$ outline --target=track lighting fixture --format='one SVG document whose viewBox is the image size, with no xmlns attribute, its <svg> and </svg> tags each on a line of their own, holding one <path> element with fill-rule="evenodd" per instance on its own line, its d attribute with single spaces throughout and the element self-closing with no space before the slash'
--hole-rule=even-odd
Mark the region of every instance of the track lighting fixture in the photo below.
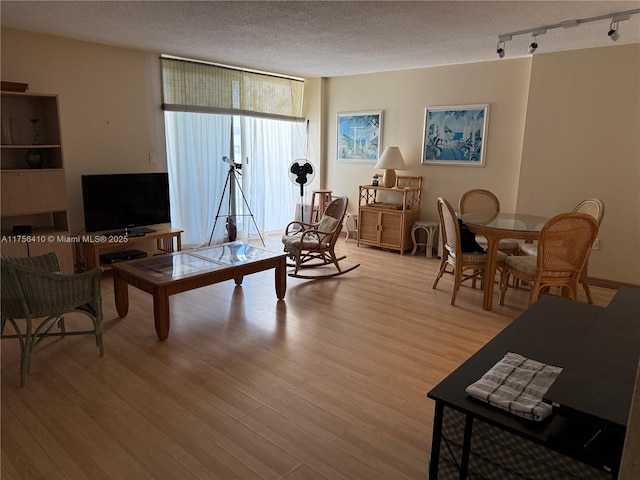
<svg viewBox="0 0 640 480">
<path fill-rule="evenodd" d="M 612 21 L 610 25 L 610 28 L 607 34 L 610 39 L 614 42 L 618 40 L 620 36 L 618 32 L 618 22 L 616 21 Z"/>
<path fill-rule="evenodd" d="M 499 35 L 496 50 L 497 58 L 504 58 L 505 54 L 505 42 L 511 40 L 513 36 L 529 34 L 530 38 L 528 49 L 528 54 L 533 54 L 538 48 L 537 36 L 544 34 L 550 29 L 561 28 L 565 29 L 579 26 L 584 23 L 608 19 L 610 19 L 610 26 L 607 34 L 610 39 L 615 42 L 620 38 L 619 29 L 619 22 L 630 19 L 631 15 L 640 14 L 640 9 L 636 9 L 627 11 L 583 19 L 567 20 L 556 24 Z"/>
<path fill-rule="evenodd" d="M 535 37 L 532 33 L 531 38 L 528 48 L 528 52 L 529 54 L 533 54 L 536 50 L 538 47 L 538 45 L 536 37 Z"/>
</svg>

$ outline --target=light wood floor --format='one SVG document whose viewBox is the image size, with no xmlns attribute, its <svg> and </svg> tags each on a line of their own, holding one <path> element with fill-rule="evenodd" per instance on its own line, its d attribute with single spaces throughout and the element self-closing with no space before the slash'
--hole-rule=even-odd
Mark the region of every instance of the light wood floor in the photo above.
<svg viewBox="0 0 640 480">
<path fill-rule="evenodd" d="M 194 479 L 379 480 L 425 479 L 432 431 L 433 402 L 425 397 L 428 391 L 512 321 L 525 308 L 524 292 L 507 293 L 507 306 L 499 307 L 496 294 L 494 312 L 482 311 L 482 291 L 462 287 L 455 307 L 450 306 L 451 277 L 444 277 L 435 291 L 431 287 L 440 260 L 362 247 L 340 239 L 337 247 L 351 263 L 359 262 L 363 266 L 341 277 L 316 282 L 289 278 L 287 293 L 283 302 L 276 300 L 272 270 L 244 278 L 244 286 L 236 288 L 232 281 L 170 297 L 172 323 L 168 341 L 158 342 L 153 325 L 151 296 L 130 287 L 131 307 L 127 318 L 117 318 L 110 275 L 104 274 L 103 289 L 105 354 L 101 359 L 91 337 L 52 338 L 37 348 L 26 388 L 19 388 L 19 353 L 15 341 L 2 341 L 2 480 Z M 593 288 L 596 304 L 607 305 L 615 291 Z M 280 252 L 279 236 L 267 242 Z"/>
</svg>

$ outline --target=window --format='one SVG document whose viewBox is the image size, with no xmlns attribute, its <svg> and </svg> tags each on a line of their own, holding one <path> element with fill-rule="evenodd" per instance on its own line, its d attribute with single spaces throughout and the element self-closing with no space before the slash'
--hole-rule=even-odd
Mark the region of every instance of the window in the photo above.
<svg viewBox="0 0 640 480">
<path fill-rule="evenodd" d="M 295 186 L 289 181 L 288 168 L 291 162 L 305 156 L 306 136 L 301 112 L 303 84 L 300 80 L 260 74 L 195 62 L 163 58 L 163 102 L 171 199 L 172 223 L 185 231 L 183 238 L 185 246 L 197 246 L 210 242 L 218 242 L 230 237 L 227 225 L 229 215 L 234 220 L 237 238 L 254 238 L 263 233 L 282 230 L 293 217 L 298 194 Z"/>
</svg>

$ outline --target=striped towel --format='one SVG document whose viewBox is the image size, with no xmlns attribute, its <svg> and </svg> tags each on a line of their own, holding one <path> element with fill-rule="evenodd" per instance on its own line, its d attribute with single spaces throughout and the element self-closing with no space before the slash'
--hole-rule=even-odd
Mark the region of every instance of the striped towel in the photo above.
<svg viewBox="0 0 640 480">
<path fill-rule="evenodd" d="M 552 413 L 552 406 L 541 401 L 543 397 L 558 376 L 562 372 L 562 368 L 548 365 L 524 357 L 514 353 L 508 353 L 477 381 L 467 387 L 465 391 L 473 397 L 521 417 L 536 421 L 542 421 Z"/>
</svg>

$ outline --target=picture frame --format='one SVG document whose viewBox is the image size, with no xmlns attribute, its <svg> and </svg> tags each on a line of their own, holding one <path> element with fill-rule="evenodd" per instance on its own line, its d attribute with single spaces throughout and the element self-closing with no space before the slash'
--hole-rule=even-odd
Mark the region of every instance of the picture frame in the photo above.
<svg viewBox="0 0 640 480">
<path fill-rule="evenodd" d="M 422 147 L 422 164 L 485 167 L 486 144 L 489 108 L 489 103 L 481 104 L 446 106 L 433 106 L 425 108 L 424 129 Z"/>
<path fill-rule="evenodd" d="M 374 111 L 346 112 L 337 114 L 337 161 L 343 163 L 371 163 L 375 164 L 378 160 L 381 152 L 382 137 L 383 113 L 382 109 Z"/>
</svg>

